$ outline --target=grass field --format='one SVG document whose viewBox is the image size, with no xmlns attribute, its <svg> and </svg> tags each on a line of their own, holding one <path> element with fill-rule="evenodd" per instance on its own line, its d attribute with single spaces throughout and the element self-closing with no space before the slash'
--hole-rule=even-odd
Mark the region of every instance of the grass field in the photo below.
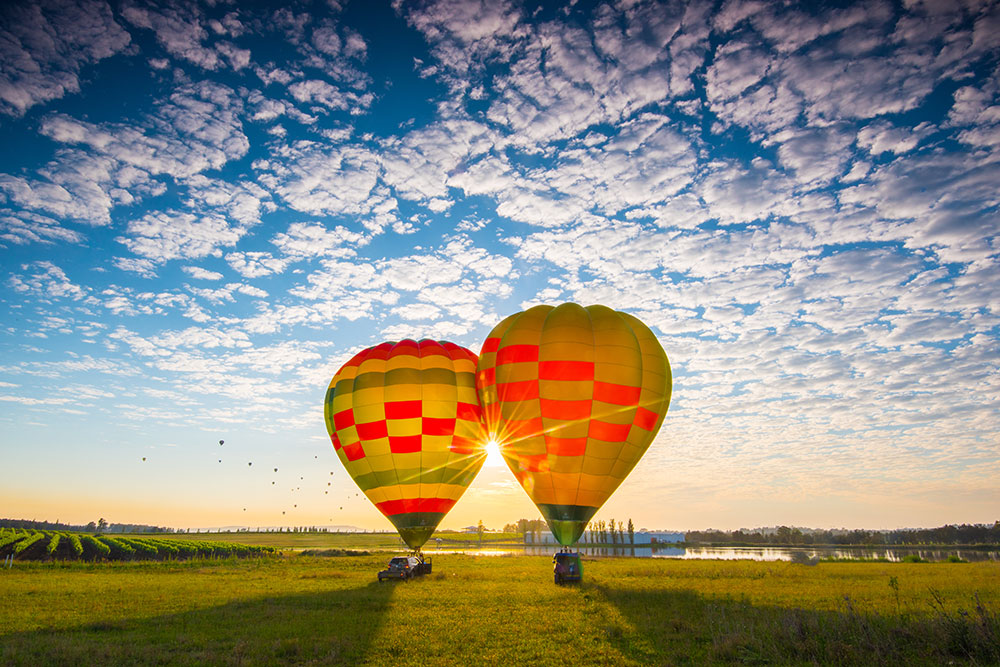
<svg viewBox="0 0 1000 667">
<path fill-rule="evenodd" d="M 252 545 L 268 546 L 288 550 L 322 549 L 383 550 L 407 549 L 396 532 L 377 533 L 269 532 L 232 532 L 214 533 L 157 533 L 148 535 L 164 539 L 192 540 L 214 540 Z M 465 533 L 450 533 L 437 531 L 424 547 L 431 554 L 437 546 L 435 538 L 441 538 L 441 549 L 461 547 L 475 548 L 479 543 L 478 535 Z M 482 542 L 484 546 L 491 544 L 523 544 L 523 536 L 515 533 L 484 533 Z"/>
<path fill-rule="evenodd" d="M 388 664 L 663 664 L 745 663 L 756 664 L 1000 664 L 1000 566 L 995 563 L 821 563 L 815 566 L 786 563 L 604 559 L 585 562 L 586 581 L 577 587 L 553 586 L 550 559 L 543 557 L 477 557 L 447 554 L 435 557 L 433 574 L 409 583 L 375 583 L 386 556 L 323 558 L 292 556 L 245 561 L 89 564 L 28 563 L 0 572 L 0 665 L 129 663 L 216 664 L 355 663 Z"/>
</svg>

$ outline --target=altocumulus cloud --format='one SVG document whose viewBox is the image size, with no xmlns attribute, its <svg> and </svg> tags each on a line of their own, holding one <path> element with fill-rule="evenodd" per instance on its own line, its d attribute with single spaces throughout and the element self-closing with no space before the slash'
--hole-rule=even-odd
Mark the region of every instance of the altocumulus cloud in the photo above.
<svg viewBox="0 0 1000 667">
<path fill-rule="evenodd" d="M 0 373 L 7 431 L 22 439 L 39 419 L 63 420 L 79 440 L 100 426 L 121 435 L 139 428 L 228 428 L 262 445 L 276 431 L 321 444 L 323 383 L 354 351 L 387 338 L 442 336 L 476 350 L 493 323 L 534 303 L 605 303 L 633 313 L 652 325 L 673 361 L 677 389 L 665 430 L 628 486 L 668 506 L 680 497 L 697 498 L 694 524 L 730 525 L 737 506 L 768 520 L 823 523 L 839 510 L 847 523 L 983 520 L 997 504 L 1000 325 L 997 192 L 1000 133 L 1000 6 L 997 2 L 925 3 L 858 2 L 829 7 L 756 1 L 529 3 L 477 0 L 298 5 L 21 0 L 0 8 L 0 133 L 13 147 L 0 162 L 0 237 L 6 329 Z M 963 516 L 944 516 L 939 507 L 961 497 Z M 683 523 L 681 515 L 649 516 L 646 523 Z M 69 385 L 81 403 L 62 400 Z"/>
</svg>

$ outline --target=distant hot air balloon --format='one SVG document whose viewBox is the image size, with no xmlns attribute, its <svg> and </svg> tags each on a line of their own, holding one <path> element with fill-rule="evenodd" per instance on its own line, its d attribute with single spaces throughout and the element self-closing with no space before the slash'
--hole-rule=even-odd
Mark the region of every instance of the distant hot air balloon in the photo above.
<svg viewBox="0 0 1000 667">
<path fill-rule="evenodd" d="M 586 307 L 569 303 L 558 306 L 538 306 L 506 318 L 491 331 L 483 346 L 477 369 L 477 386 L 489 439 L 497 443 L 510 469 L 541 512 L 558 542 L 567 547 L 578 541 L 591 518 L 630 473 L 659 430 L 669 404 L 672 384 L 669 362 L 661 346 L 649 328 L 633 316 L 598 305 Z"/>
<path fill-rule="evenodd" d="M 224 443 L 224 440 L 219 439 L 221 440 L 219 440 L 219 444 L 221 447 Z"/>
<path fill-rule="evenodd" d="M 325 403 L 326 422 L 336 453 L 353 479 L 370 500 L 393 523 L 408 546 L 416 551 L 424 544 L 479 471 L 485 458 L 484 440 L 475 386 L 476 354 L 450 342 L 404 340 L 396 343 L 387 342 L 359 352 L 336 373 L 328 388 Z"/>
</svg>

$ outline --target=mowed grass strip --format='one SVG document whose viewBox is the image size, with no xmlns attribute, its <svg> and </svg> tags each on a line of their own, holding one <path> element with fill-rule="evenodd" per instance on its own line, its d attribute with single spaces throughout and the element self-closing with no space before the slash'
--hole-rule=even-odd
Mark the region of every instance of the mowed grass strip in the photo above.
<svg viewBox="0 0 1000 667">
<path fill-rule="evenodd" d="M 824 563 L 814 566 L 786 563 L 604 559 L 586 562 L 586 581 L 580 586 L 553 586 L 550 558 L 442 555 L 434 559 L 434 573 L 410 583 L 376 583 L 375 575 L 388 559 L 384 556 L 330 558 L 292 557 L 246 561 L 195 561 L 179 563 L 26 564 L 0 574 L 5 604 L 0 605 L 0 664 L 118 663 L 237 664 L 332 663 L 403 664 L 462 664 L 492 662 L 531 664 L 688 664 L 747 662 L 847 664 L 988 664 L 1000 662 L 1000 654 L 989 653 L 1000 605 L 1000 563 Z"/>
</svg>

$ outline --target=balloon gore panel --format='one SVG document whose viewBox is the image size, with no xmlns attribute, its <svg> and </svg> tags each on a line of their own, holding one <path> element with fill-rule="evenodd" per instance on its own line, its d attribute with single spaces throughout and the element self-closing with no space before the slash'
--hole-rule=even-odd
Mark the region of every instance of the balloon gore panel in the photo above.
<svg viewBox="0 0 1000 667">
<path fill-rule="evenodd" d="M 328 386 L 324 410 L 327 429 L 337 455 L 361 490 L 392 523 L 411 549 L 419 549 L 470 484 L 485 460 L 485 440 L 475 382 L 476 354 L 451 342 L 403 340 L 379 345 L 359 352 L 338 371 Z"/>
<path fill-rule="evenodd" d="M 591 518 L 627 476 L 654 439 L 667 412 L 672 384 L 669 362 L 658 340 L 638 318 L 598 305 L 584 307 L 569 302 L 558 306 L 538 306 L 506 318 L 491 331 L 481 350 L 475 376 L 487 435 L 498 443 L 508 466 L 546 519 L 556 539 L 566 547 L 577 541 Z"/>
</svg>

